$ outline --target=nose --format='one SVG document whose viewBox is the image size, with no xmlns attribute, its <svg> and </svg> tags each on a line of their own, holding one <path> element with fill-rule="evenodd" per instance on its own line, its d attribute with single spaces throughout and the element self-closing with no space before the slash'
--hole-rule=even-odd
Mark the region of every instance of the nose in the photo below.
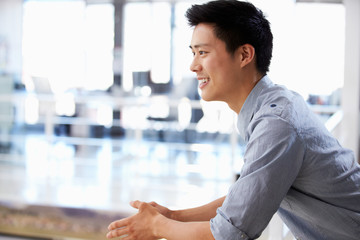
<svg viewBox="0 0 360 240">
<path fill-rule="evenodd" d="M 196 57 L 195 56 L 190 66 L 190 70 L 194 72 L 199 72 L 201 69 L 201 64 L 198 62 Z"/>
</svg>

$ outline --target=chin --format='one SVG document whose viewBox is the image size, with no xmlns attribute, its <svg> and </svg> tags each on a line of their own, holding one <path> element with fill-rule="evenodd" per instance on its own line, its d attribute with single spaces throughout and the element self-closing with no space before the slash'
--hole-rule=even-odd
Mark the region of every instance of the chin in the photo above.
<svg viewBox="0 0 360 240">
<path fill-rule="evenodd" d="M 216 99 L 212 97 L 205 94 L 202 94 L 201 97 L 202 100 L 207 101 L 218 101 Z"/>
<path fill-rule="evenodd" d="M 221 95 L 220 97 L 218 93 L 217 95 L 214 91 L 209 91 L 209 89 L 205 89 L 200 92 L 201 99 L 205 101 L 222 101 L 221 99 Z"/>
</svg>

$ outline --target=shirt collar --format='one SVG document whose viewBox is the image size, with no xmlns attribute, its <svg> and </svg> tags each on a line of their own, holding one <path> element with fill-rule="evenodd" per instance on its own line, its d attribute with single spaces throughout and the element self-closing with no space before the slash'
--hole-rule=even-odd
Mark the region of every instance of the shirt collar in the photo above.
<svg viewBox="0 0 360 240">
<path fill-rule="evenodd" d="M 258 97 L 259 97 L 263 89 L 269 87 L 274 84 L 266 74 L 255 86 L 250 93 L 246 99 L 242 107 L 238 116 L 237 127 L 240 136 L 245 140 L 247 140 L 246 137 L 245 133 L 248 126 L 254 114 L 257 110 L 259 106 L 257 106 Z"/>
</svg>

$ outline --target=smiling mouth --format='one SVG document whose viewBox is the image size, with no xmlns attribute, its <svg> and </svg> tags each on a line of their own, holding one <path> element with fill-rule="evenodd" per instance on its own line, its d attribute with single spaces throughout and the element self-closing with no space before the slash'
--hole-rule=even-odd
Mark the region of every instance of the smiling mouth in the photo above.
<svg viewBox="0 0 360 240">
<path fill-rule="evenodd" d="M 206 83 L 211 79 L 207 78 L 202 78 L 204 79 L 199 79 L 201 83 Z"/>
<path fill-rule="evenodd" d="M 199 88 L 201 89 L 205 87 L 205 85 L 207 85 L 210 80 L 210 78 L 199 78 L 200 83 L 199 84 Z"/>
</svg>

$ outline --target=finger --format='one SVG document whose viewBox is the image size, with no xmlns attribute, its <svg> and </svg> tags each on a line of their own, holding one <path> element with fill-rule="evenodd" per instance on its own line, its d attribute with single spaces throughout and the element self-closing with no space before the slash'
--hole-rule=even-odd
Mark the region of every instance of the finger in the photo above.
<svg viewBox="0 0 360 240">
<path fill-rule="evenodd" d="M 125 237 L 128 236 L 127 233 L 127 229 L 125 227 L 121 228 L 115 229 L 107 233 L 106 237 L 109 239 L 117 237 L 121 237 L 121 236 Z"/>
<path fill-rule="evenodd" d="M 134 240 L 134 237 L 129 235 L 125 235 L 119 238 L 122 240 Z"/>
<path fill-rule="evenodd" d="M 131 201 L 130 204 L 132 207 L 138 209 L 140 205 L 142 202 L 138 200 L 134 201 Z"/>
<path fill-rule="evenodd" d="M 113 222 L 109 224 L 108 229 L 109 230 L 111 231 L 112 230 L 124 227 L 128 224 L 128 219 L 126 218 L 119 220 Z"/>
<path fill-rule="evenodd" d="M 157 207 L 159 205 L 154 201 L 148 203 L 150 204 L 150 205 L 154 207 Z"/>
</svg>

